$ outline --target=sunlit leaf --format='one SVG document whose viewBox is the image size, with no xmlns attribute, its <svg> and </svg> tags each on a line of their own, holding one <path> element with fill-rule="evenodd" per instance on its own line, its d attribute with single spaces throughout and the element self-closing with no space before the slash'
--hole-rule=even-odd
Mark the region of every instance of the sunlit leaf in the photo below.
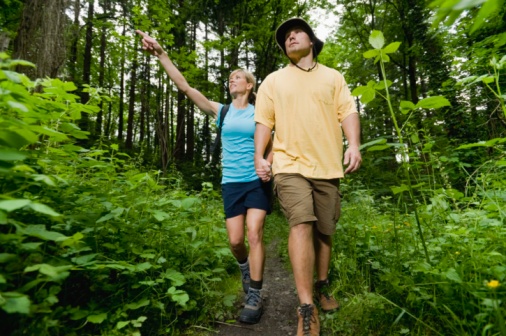
<svg viewBox="0 0 506 336">
<path fill-rule="evenodd" d="M 478 13 L 474 19 L 474 22 L 470 30 L 471 35 L 478 30 L 486 21 L 486 19 L 499 12 L 503 4 L 503 0 L 481 0 L 485 2 L 483 4 Z M 476 2 L 480 0 L 475 0 Z"/>
<path fill-rule="evenodd" d="M 374 88 L 376 90 L 384 90 L 392 85 L 392 81 L 388 80 L 384 81 L 381 81 L 377 83 L 375 83 Z"/>
<path fill-rule="evenodd" d="M 0 203 L 0 209 L 5 210 L 5 211 L 9 212 L 22 208 L 31 203 L 31 201 L 26 199 L 15 199 L 13 200 L 1 200 Z"/>
<path fill-rule="evenodd" d="M 377 151 L 379 151 L 387 149 L 393 146 L 390 144 L 385 144 L 383 145 L 376 145 L 372 146 L 367 149 L 368 152 Z"/>
<path fill-rule="evenodd" d="M 384 37 L 382 32 L 377 30 L 373 30 L 370 35 L 369 39 L 369 43 L 376 49 L 382 49 L 382 48 L 384 44 Z"/>
<path fill-rule="evenodd" d="M 401 101 L 400 104 L 400 109 L 402 114 L 406 114 L 415 109 L 416 107 L 414 103 L 410 101 Z"/>
<path fill-rule="evenodd" d="M 103 314 L 91 315 L 87 316 L 87 321 L 95 324 L 99 324 L 103 322 L 107 317 L 107 313 L 101 313 Z"/>
<path fill-rule="evenodd" d="M 367 59 L 369 58 L 373 58 L 378 56 L 380 51 L 375 49 L 371 49 L 373 50 L 369 50 L 363 53 L 363 57 Z"/>
<path fill-rule="evenodd" d="M 392 42 L 383 49 L 383 52 L 386 53 L 392 53 L 396 52 L 401 44 L 401 42 Z"/>
<path fill-rule="evenodd" d="M 418 108 L 424 108 L 433 109 L 440 108 L 446 106 L 451 106 L 450 102 L 444 97 L 442 96 L 431 96 L 433 97 L 428 97 L 421 100 L 417 103 L 415 107 Z"/>
<path fill-rule="evenodd" d="M 33 210 L 42 214 L 48 215 L 54 217 L 58 217 L 62 215 L 58 213 L 48 206 L 40 203 L 35 202 L 31 202 L 28 206 Z"/>
<path fill-rule="evenodd" d="M 362 150 L 368 147 L 379 144 L 385 144 L 387 141 L 387 139 L 381 138 L 379 139 L 375 139 L 377 140 L 370 141 L 361 145 L 359 149 Z"/>
</svg>

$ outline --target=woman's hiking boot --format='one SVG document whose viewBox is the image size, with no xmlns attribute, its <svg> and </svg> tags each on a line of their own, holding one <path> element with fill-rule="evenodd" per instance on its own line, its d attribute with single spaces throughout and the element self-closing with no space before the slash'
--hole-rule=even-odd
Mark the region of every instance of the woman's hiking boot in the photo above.
<svg viewBox="0 0 506 336">
<path fill-rule="evenodd" d="M 322 311 L 327 313 L 329 312 L 333 312 L 339 309 L 339 305 L 335 298 L 330 295 L 330 287 L 328 279 L 327 280 L 317 281 L 315 285 L 316 299 Z"/>
<path fill-rule="evenodd" d="M 239 316 L 239 321 L 243 323 L 254 324 L 259 323 L 260 319 L 263 312 L 263 307 L 261 293 L 259 289 L 255 289 L 250 287 L 248 293 L 246 297 L 246 302 L 244 307 Z"/>
<path fill-rule="evenodd" d="M 244 293 L 247 294 L 250 286 L 250 279 L 251 281 L 250 275 L 249 260 L 243 264 L 239 264 L 240 269 L 241 273 L 242 283 Z"/>
<path fill-rule="evenodd" d="M 304 304 L 299 306 L 297 310 L 298 320 L 298 325 L 297 336 L 320 336 L 320 323 L 316 306 L 311 304 Z"/>
</svg>

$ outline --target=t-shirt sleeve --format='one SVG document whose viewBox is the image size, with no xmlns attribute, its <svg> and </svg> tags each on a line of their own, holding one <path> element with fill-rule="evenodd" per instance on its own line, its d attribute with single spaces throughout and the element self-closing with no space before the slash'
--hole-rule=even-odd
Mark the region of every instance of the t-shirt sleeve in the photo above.
<svg viewBox="0 0 506 336">
<path fill-rule="evenodd" d="M 275 123 L 274 110 L 273 98 L 272 81 L 269 75 L 262 83 L 259 88 L 256 99 L 255 106 L 255 116 L 254 118 L 255 122 L 260 123 L 272 129 L 273 129 Z"/>
<path fill-rule="evenodd" d="M 338 119 L 340 123 L 350 115 L 354 113 L 358 113 L 355 101 L 347 84 L 342 74 L 338 73 L 336 80 L 336 95 L 335 99 L 337 103 L 337 107 Z"/>
<path fill-rule="evenodd" d="M 219 127 L 220 120 L 222 112 L 224 105 L 220 103 L 219 105 L 220 105 L 218 110 L 217 115 L 215 122 L 216 126 Z"/>
</svg>

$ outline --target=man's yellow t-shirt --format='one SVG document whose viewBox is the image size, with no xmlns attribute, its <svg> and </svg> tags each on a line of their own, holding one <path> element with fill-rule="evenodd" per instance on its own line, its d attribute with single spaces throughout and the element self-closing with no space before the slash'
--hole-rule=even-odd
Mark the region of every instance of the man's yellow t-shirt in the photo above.
<svg viewBox="0 0 506 336">
<path fill-rule="evenodd" d="M 270 74 L 260 85 L 255 106 L 255 121 L 275 130 L 273 145 L 274 160 L 272 168 L 273 174 L 286 173 L 298 173 L 308 178 L 323 179 L 344 178 L 342 162 L 343 158 L 343 136 L 341 126 L 341 122 L 349 115 L 357 112 L 355 103 L 343 76 L 336 70 L 318 64 L 316 68 L 310 72 L 306 72 L 296 67 L 291 65 Z"/>
</svg>

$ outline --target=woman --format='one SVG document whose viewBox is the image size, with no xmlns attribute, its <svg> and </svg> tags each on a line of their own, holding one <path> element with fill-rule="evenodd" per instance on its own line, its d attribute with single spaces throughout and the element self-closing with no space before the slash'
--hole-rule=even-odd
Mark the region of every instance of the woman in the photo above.
<svg viewBox="0 0 506 336">
<path fill-rule="evenodd" d="M 240 315 L 239 320 L 245 323 L 258 323 L 263 311 L 260 291 L 262 287 L 265 252 L 263 242 L 263 227 L 266 216 L 271 210 L 270 196 L 271 190 L 270 184 L 262 182 L 257 176 L 253 162 L 255 121 L 254 123 L 255 78 L 249 72 L 241 69 L 232 72 L 229 78 L 229 91 L 233 99 L 223 124 L 222 131 L 223 156 L 222 163 L 222 190 L 228 236 L 232 253 L 238 262 L 242 274 L 243 290 L 247 293 L 245 306 Z M 217 125 L 224 105 L 209 100 L 200 92 L 189 85 L 183 75 L 174 65 L 166 53 L 156 40 L 141 31 L 136 31 L 142 38 L 142 48 L 152 55 L 157 57 L 170 78 L 183 93 L 197 105 L 200 110 L 217 119 Z M 244 224 L 245 220 L 248 229 L 249 255 L 245 242 L 245 235 Z M 272 163 L 272 156 L 268 155 L 267 159 Z"/>
</svg>

